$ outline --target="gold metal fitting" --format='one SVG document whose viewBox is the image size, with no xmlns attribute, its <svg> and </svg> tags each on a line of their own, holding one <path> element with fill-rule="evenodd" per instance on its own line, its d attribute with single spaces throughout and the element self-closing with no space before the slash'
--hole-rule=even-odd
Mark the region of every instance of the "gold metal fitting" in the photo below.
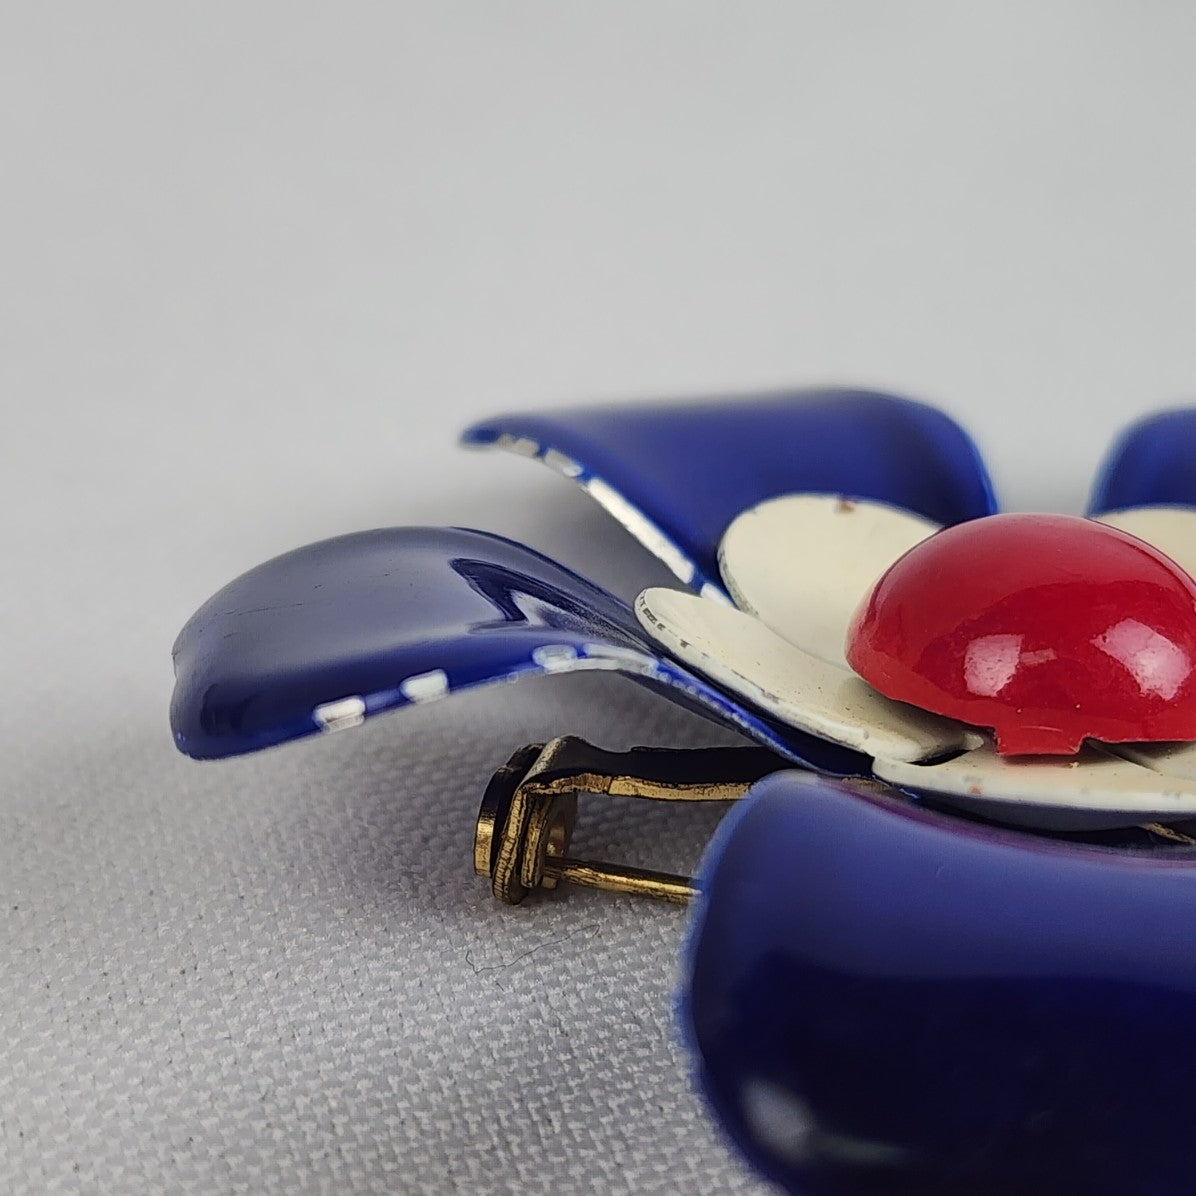
<svg viewBox="0 0 1196 1196">
<path fill-rule="evenodd" d="M 730 801 L 738 799 L 760 778 L 790 765 L 765 748 L 661 749 L 634 748 L 626 752 L 608 752 L 572 736 L 520 748 L 494 775 L 485 791 L 475 830 L 474 871 L 490 880 L 493 894 L 504 903 L 519 904 L 533 888 L 555 888 L 560 881 L 685 904 L 697 893 L 691 877 L 569 857 L 568 850 L 575 824 L 579 793 L 674 801 Z"/>
</svg>

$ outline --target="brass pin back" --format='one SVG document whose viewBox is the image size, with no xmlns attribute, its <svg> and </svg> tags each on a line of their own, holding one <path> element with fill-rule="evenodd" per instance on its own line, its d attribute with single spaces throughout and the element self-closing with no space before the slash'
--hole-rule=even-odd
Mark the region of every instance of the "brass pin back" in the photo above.
<svg viewBox="0 0 1196 1196">
<path fill-rule="evenodd" d="M 577 860 L 567 855 L 577 815 L 578 794 L 621 796 L 669 801 L 731 801 L 743 796 L 754 782 L 788 764 L 765 748 L 660 749 L 634 748 L 626 752 L 608 752 L 571 735 L 521 748 L 494 775 L 485 791 L 475 830 L 474 871 L 490 880 L 494 895 L 507 904 L 518 904 L 535 888 L 555 888 L 560 881 L 685 904 L 697 893 L 691 877 L 602 862 Z"/>
</svg>

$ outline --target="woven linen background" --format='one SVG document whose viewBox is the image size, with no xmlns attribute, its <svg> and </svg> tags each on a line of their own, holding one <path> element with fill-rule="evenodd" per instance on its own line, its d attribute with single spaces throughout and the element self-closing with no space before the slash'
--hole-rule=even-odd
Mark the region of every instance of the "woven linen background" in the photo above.
<svg viewBox="0 0 1196 1196">
<path fill-rule="evenodd" d="M 514 535 L 628 595 L 665 573 L 566 482 L 523 461 L 456 450 L 458 428 L 487 413 L 601 397 L 680 396 L 832 381 L 886 386 L 942 403 L 976 433 L 1011 506 L 1080 510 L 1092 468 L 1117 426 L 1152 406 L 1196 397 L 1192 11 L 1180 6 L 616 2 L 601 4 L 14 4 L 0 9 L 0 548 L 0 1192 L 762 1192 L 727 1147 L 694 1092 L 674 1013 L 685 912 L 579 890 L 498 908 L 469 867 L 473 818 L 487 776 L 522 742 L 572 731 L 608 746 L 715 743 L 728 737 L 614 677 L 548 678 L 458 698 L 240 760 L 199 766 L 175 754 L 166 724 L 172 637 L 198 603 L 244 569 L 301 543 L 374 525 L 459 523 Z M 680 869 L 694 864 L 713 814 L 595 804 L 582 816 L 577 852 Z"/>
</svg>

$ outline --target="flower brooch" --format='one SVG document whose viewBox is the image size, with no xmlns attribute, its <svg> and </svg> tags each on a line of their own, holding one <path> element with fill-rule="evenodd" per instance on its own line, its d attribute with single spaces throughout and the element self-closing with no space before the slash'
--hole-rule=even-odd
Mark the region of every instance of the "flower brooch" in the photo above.
<svg viewBox="0 0 1196 1196">
<path fill-rule="evenodd" d="M 464 441 L 538 458 L 579 484 L 673 570 L 686 589 L 647 589 L 633 607 L 528 548 L 478 530 L 401 528 L 352 534 L 287 553 L 234 580 L 195 613 L 176 641 L 172 726 L 179 749 L 198 758 L 224 757 L 359 723 L 379 712 L 530 674 L 613 669 L 754 740 L 758 748 L 609 753 L 569 737 L 519 750 L 489 784 L 478 821 L 474 864 L 508 902 L 564 880 L 685 901 L 700 892 L 683 996 L 684 1018 L 710 1104 L 755 1165 L 793 1191 L 983 1194 L 1189 1192 L 1188 1139 L 1196 1117 L 1196 1052 L 1189 1029 L 1196 1010 L 1196 856 L 1186 826 L 1196 809 L 1196 411 L 1165 412 L 1130 427 L 1107 457 L 1085 518 L 999 514 L 976 447 L 946 415 L 919 403 L 864 391 L 818 391 L 680 405 L 638 404 L 504 418 L 473 427 Z M 578 792 L 704 800 L 742 797 L 717 834 L 697 880 L 570 859 L 568 847 Z"/>
</svg>

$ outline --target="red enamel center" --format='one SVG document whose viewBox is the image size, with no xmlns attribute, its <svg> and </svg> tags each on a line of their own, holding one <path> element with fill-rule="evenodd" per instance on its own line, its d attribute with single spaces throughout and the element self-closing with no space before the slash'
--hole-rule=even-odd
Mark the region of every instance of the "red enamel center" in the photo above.
<svg viewBox="0 0 1196 1196">
<path fill-rule="evenodd" d="M 1087 737 L 1105 741 L 1196 740 L 1196 583 L 1164 554 L 1128 534 L 1090 520 L 1067 516 L 1010 514 L 984 518 L 945 529 L 912 549 L 882 576 L 856 614 L 847 638 L 847 660 L 866 681 L 886 696 L 975 725 L 994 728 L 1001 754 L 1072 754 Z"/>
</svg>

